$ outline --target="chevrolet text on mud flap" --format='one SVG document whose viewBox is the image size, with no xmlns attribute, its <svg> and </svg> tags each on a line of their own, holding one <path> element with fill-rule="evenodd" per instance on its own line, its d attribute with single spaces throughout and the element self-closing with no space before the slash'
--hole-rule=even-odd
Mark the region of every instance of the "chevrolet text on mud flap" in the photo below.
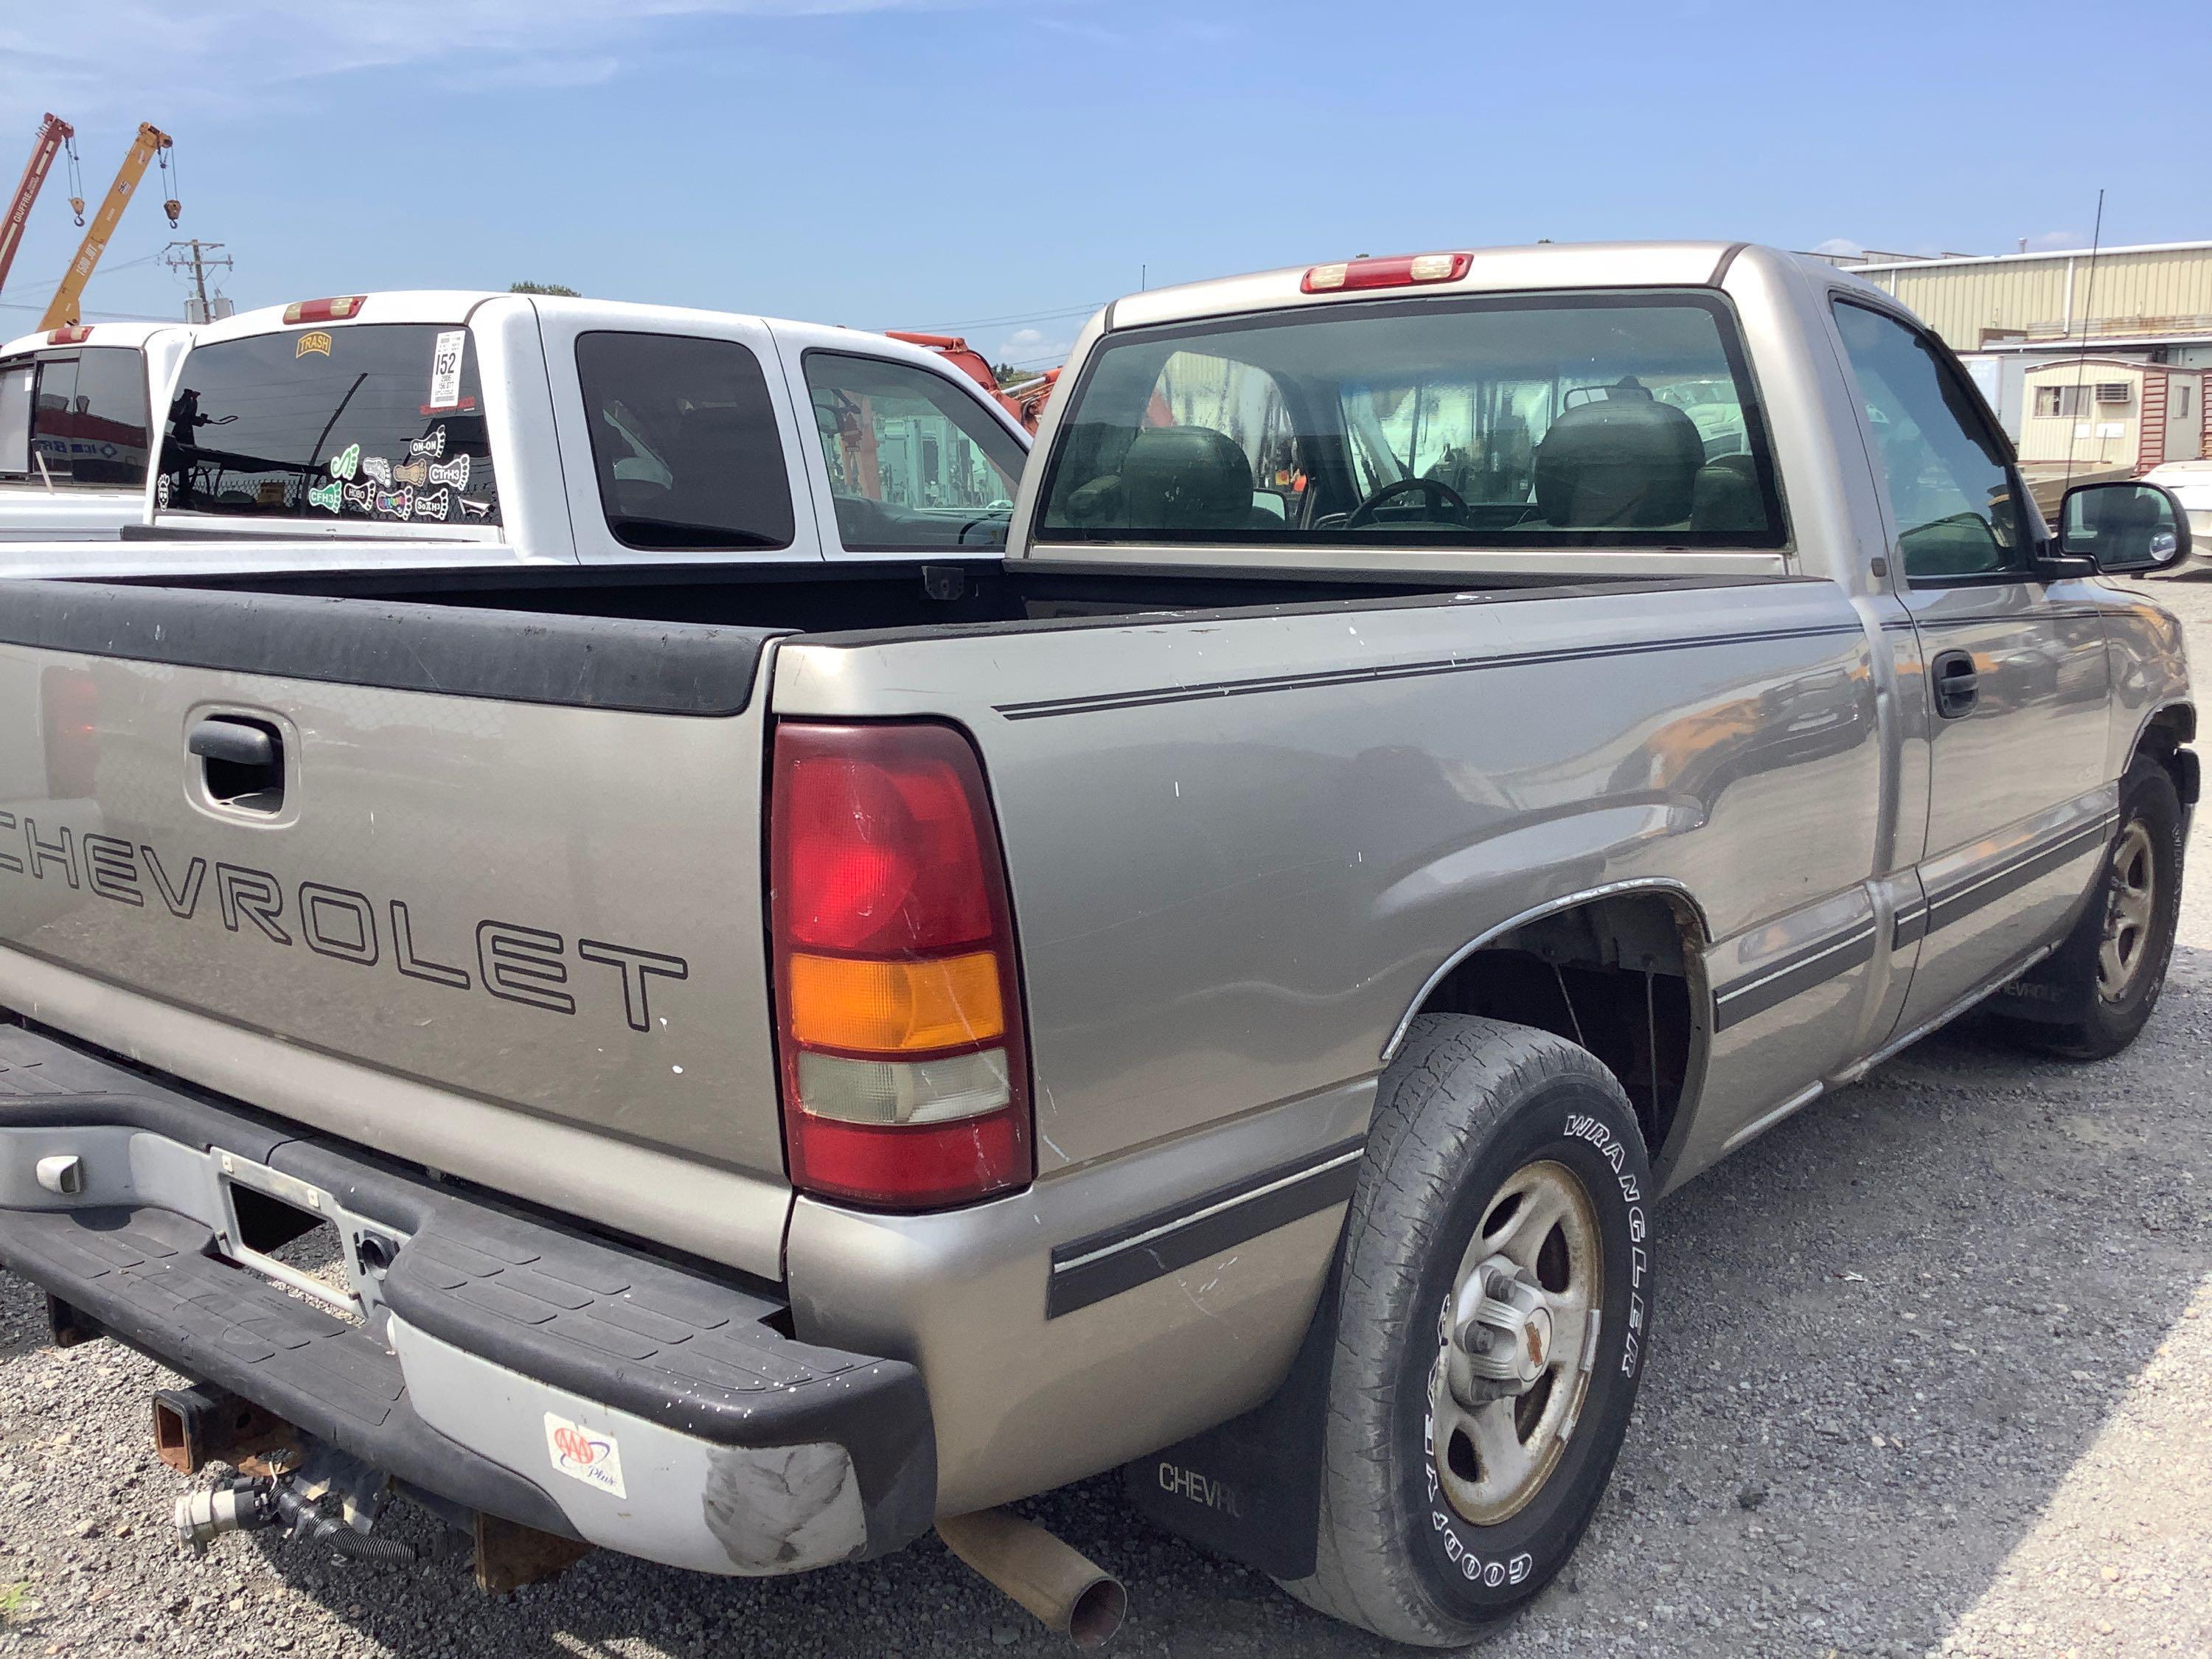
<svg viewBox="0 0 2212 1659">
<path fill-rule="evenodd" d="M 1968 1007 L 2042 1053 L 2112 1054 L 2152 1018 L 2173 937 L 2197 718 L 2173 619 L 2105 576 L 2187 555 L 2172 498 L 2132 483 L 2075 489 L 2052 535 L 1957 360 L 1884 292 L 1825 261 L 1741 245 L 1506 247 L 1336 262 L 1123 297 L 1084 328 L 1027 466 L 1001 413 L 893 342 L 757 319 L 514 295 L 356 295 L 211 325 L 184 360 L 151 537 L 116 545 L 173 574 L 159 583 L 0 582 L 0 1260 L 52 1293 L 64 1336 L 119 1335 L 196 1380 L 169 1440 L 219 1459 L 241 1401 L 295 1438 L 304 1471 L 187 1502 L 187 1537 L 276 1520 L 352 1533 L 318 1492 L 416 1496 L 471 1528 L 486 1582 L 511 1585 L 591 1545 L 715 1574 L 788 1572 L 896 1551 L 928 1530 L 1057 1627 L 1099 1638 L 1121 1606 L 1109 1577 L 1003 1506 L 1118 1467 L 1133 1508 L 1387 1638 L 1459 1646 L 1516 1614 L 1562 1570 L 1602 1499 L 1665 1319 L 1658 1198 Z M 328 1218 L 345 1304 L 327 1320 L 264 1275 L 301 1224 Z M 312 550 L 343 581 L 239 572 Z"/>
<path fill-rule="evenodd" d="M 312 879 L 287 885 L 272 872 L 197 855 L 164 860 L 153 846 L 98 832 L 78 833 L 64 824 L 42 832 L 36 819 L 27 817 L 20 826 L 23 853 L 0 851 L 0 873 L 80 885 L 116 903 L 149 910 L 149 890 L 173 918 L 188 923 L 201 913 L 204 892 L 213 889 L 211 913 L 230 933 L 252 933 L 281 947 L 301 944 L 316 954 L 365 967 L 386 963 L 400 975 L 465 991 L 476 984 L 492 996 L 566 1015 L 579 1012 L 572 985 L 590 982 L 580 975 L 572 981 L 567 944 L 562 933 L 507 921 L 483 919 L 452 942 L 472 957 L 475 971 L 445 959 L 430 926 L 418 943 L 418 923 L 408 902 L 396 897 L 380 904 L 361 892 Z M 651 981 L 685 981 L 690 967 L 680 956 L 590 939 L 578 939 L 574 947 L 576 960 L 613 970 L 625 1022 L 635 1031 L 652 1031 Z M 19 828 L 15 814 L 0 811 L 0 845 L 7 845 Z"/>
</svg>

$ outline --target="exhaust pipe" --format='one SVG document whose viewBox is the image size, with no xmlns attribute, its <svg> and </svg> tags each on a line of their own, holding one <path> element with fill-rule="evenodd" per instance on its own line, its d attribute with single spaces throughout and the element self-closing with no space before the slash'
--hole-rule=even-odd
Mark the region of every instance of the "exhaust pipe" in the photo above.
<svg viewBox="0 0 2212 1659">
<path fill-rule="evenodd" d="M 1101 1647 L 1121 1627 L 1127 1609 L 1127 1590 L 1118 1580 L 1053 1534 L 1001 1507 L 938 1520 L 937 1530 L 952 1553 L 1054 1631 L 1069 1637 L 1079 1650 Z"/>
</svg>

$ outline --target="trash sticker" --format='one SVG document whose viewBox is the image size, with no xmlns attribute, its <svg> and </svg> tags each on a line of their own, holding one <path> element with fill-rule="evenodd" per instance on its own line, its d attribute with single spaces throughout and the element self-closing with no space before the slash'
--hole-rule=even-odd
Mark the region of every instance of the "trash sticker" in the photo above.
<svg viewBox="0 0 2212 1659">
<path fill-rule="evenodd" d="M 614 1436 L 590 1429 L 548 1412 L 544 1422 L 549 1454 L 554 1469 L 622 1499 L 627 1496 L 621 1470 L 619 1448 Z"/>
<path fill-rule="evenodd" d="M 331 355 L 332 337 L 330 333 L 320 330 L 309 331 L 299 337 L 295 344 L 295 361 L 311 354 L 320 355 L 327 358 Z"/>
<path fill-rule="evenodd" d="M 356 475 L 361 458 L 360 444 L 354 443 L 340 453 L 332 456 L 328 464 L 330 471 L 334 479 L 352 480 Z"/>
<path fill-rule="evenodd" d="M 428 406 L 434 410 L 447 410 L 459 406 L 462 362 L 466 337 L 466 329 L 441 331 L 436 337 L 434 350 Z"/>
<path fill-rule="evenodd" d="M 447 428 L 441 424 L 427 435 L 410 441 L 410 452 L 412 456 L 436 460 L 444 455 L 447 441 Z"/>
</svg>

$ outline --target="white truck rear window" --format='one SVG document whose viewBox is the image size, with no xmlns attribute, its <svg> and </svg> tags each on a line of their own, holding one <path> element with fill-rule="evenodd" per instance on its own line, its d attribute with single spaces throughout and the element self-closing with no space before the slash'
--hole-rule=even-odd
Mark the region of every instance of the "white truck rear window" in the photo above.
<svg viewBox="0 0 2212 1659">
<path fill-rule="evenodd" d="M 281 518 L 490 526 L 500 523 L 498 494 L 473 346 L 462 325 L 410 323 L 296 329 L 198 345 L 186 356 L 167 420 L 155 499 L 157 509 Z"/>
</svg>

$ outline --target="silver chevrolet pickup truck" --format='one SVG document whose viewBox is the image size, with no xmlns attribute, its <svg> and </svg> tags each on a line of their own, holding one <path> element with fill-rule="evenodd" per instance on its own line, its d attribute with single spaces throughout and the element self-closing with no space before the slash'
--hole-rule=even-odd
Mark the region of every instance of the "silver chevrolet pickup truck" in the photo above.
<svg viewBox="0 0 2212 1659">
<path fill-rule="evenodd" d="M 2027 1045 L 2083 1060 L 2124 1049 L 2153 1013 L 2174 933 L 2197 720 L 2174 620 L 2103 577 L 2185 557 L 2189 528 L 2166 493 L 2130 483 L 2075 489 L 2048 530 L 1972 382 L 1909 313 L 1829 264 L 1744 245 L 1520 247 L 1333 263 L 1125 297 L 1087 325 L 1046 416 L 1001 550 L 919 546 L 860 511 L 782 408 L 810 354 L 702 371 L 605 333 L 544 341 L 622 395 L 554 415 L 577 459 L 562 501 L 579 534 L 658 523 L 680 556 L 596 584 L 552 569 L 228 586 L 16 582 L 0 593 L 0 674 L 56 710 L 0 772 L 0 1261 L 49 1291 L 58 1339 L 121 1338 L 193 1380 L 155 1410 L 165 1455 L 249 1471 L 186 1509 L 191 1536 L 270 1519 L 360 1552 L 394 1492 L 471 1528 L 489 1579 L 591 1544 L 716 1574 L 788 1573 L 898 1549 L 930 1528 L 1084 1637 L 1111 1622 L 1095 1595 L 1054 1602 L 1003 1504 L 1120 1467 L 1135 1504 L 1335 1615 L 1409 1644 L 1463 1643 L 1532 1598 L 1568 1559 L 1610 1475 L 1663 1304 L 1651 1248 L 1666 1191 L 1977 1003 Z M 763 524 L 874 536 L 864 570 L 778 559 Z M 659 471 L 623 466 L 642 422 Z"/>
</svg>

